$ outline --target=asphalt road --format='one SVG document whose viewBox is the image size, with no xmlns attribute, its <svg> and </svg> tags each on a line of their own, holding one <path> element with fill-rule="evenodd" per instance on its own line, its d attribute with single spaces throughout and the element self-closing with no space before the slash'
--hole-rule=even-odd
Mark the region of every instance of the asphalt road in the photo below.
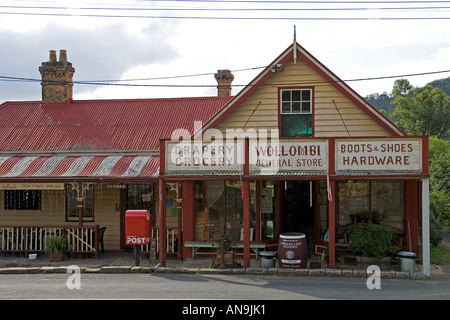
<svg viewBox="0 0 450 320">
<path fill-rule="evenodd" d="M 435 277 L 428 280 L 388 279 L 380 278 L 379 288 L 369 289 L 366 278 L 326 277 L 300 277 L 249 276 L 229 275 L 163 274 L 87 274 L 82 273 L 75 280 L 74 275 L 64 274 L 40 274 L 0 275 L 0 299 L 37 299 L 41 300 L 50 299 L 112 299 L 116 300 L 129 299 L 195 300 L 200 299 L 249 300 L 307 300 L 330 299 L 385 300 L 450 300 L 450 277 L 446 276 Z"/>
</svg>

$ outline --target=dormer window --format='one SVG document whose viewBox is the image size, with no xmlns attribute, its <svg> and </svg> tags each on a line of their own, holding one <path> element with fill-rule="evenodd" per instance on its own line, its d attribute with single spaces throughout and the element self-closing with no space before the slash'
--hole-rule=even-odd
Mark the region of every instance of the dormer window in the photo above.
<svg viewBox="0 0 450 320">
<path fill-rule="evenodd" d="M 280 89 L 280 137 L 312 137 L 312 89 Z"/>
</svg>

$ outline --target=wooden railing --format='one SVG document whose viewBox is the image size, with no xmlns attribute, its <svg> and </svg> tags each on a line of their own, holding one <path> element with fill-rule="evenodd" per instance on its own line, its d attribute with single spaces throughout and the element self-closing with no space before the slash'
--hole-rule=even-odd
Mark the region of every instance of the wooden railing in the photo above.
<svg viewBox="0 0 450 320">
<path fill-rule="evenodd" d="M 99 240 L 97 235 L 99 234 L 99 225 L 93 226 L 0 226 L 0 252 L 9 253 L 22 253 L 27 256 L 31 253 L 44 253 L 46 240 L 52 237 L 62 235 L 66 237 L 68 241 L 68 247 L 66 251 L 67 254 L 93 254 L 97 259 L 99 256 Z M 165 237 L 167 253 L 172 254 L 176 254 L 179 247 L 178 241 L 179 237 L 177 228 L 167 228 Z M 151 236 L 155 241 L 155 254 L 159 249 L 159 245 L 160 237 L 158 228 L 151 228 Z M 151 244 L 141 246 L 141 252 L 147 253 L 151 253 Z"/>
<path fill-rule="evenodd" d="M 49 238 L 57 236 L 65 236 L 68 241 L 67 254 L 94 254 L 98 259 L 99 247 L 99 239 L 98 237 L 99 225 L 93 226 L 0 226 L 0 252 L 11 253 L 23 253 L 27 255 L 30 253 L 41 253 L 45 252 L 45 244 Z"/>
<path fill-rule="evenodd" d="M 165 239 L 166 243 L 166 250 L 168 254 L 176 254 L 178 250 L 178 238 L 179 240 L 178 232 L 178 228 L 167 228 L 166 231 L 166 235 Z M 156 252 L 158 252 L 159 248 L 159 240 L 160 242 L 159 229 L 157 228 L 152 228 L 151 231 L 151 238 L 155 240 Z M 151 253 L 151 244 L 146 244 L 148 245 L 142 245 L 140 249 L 141 251 L 142 252 L 147 253 Z"/>
</svg>

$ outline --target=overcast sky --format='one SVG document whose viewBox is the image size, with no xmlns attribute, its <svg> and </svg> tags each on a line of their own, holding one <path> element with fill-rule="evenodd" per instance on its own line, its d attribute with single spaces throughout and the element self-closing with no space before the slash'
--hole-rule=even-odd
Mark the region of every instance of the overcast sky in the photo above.
<svg viewBox="0 0 450 320">
<path fill-rule="evenodd" d="M 364 79 L 450 70 L 450 1 L 408 1 L 391 3 L 381 1 L 370 3 L 366 1 L 323 1 L 312 3 L 305 1 L 224 1 L 214 0 L 208 1 L 68 0 L 48 1 L 2 0 L 0 7 L 0 101 L 41 100 L 39 65 L 49 59 L 49 50 L 67 49 L 67 57 L 75 69 L 74 82 L 92 81 L 148 79 L 144 81 L 122 81 L 120 86 L 110 85 L 74 84 L 74 99 L 100 99 L 208 96 L 216 94 L 214 74 L 218 69 L 231 69 L 235 77 L 232 95 L 237 93 L 292 43 L 296 25 L 297 42 L 343 80 Z M 349 81 L 348 84 L 363 96 L 373 93 L 391 92 L 395 78 L 381 80 Z M 421 86 L 432 80 L 449 77 L 450 73 L 443 73 L 407 77 L 414 86 Z"/>
</svg>

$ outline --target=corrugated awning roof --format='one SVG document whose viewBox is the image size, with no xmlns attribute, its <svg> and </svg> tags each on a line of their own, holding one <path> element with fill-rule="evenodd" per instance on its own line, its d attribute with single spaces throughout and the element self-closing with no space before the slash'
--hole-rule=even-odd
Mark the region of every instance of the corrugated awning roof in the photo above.
<svg viewBox="0 0 450 320">
<path fill-rule="evenodd" d="M 109 156 L 96 156 L 86 155 L 84 156 L 0 156 L 0 178 L 78 178 L 82 177 L 97 178 L 156 178 L 159 173 L 159 156 L 123 156 L 119 155 Z"/>
</svg>

